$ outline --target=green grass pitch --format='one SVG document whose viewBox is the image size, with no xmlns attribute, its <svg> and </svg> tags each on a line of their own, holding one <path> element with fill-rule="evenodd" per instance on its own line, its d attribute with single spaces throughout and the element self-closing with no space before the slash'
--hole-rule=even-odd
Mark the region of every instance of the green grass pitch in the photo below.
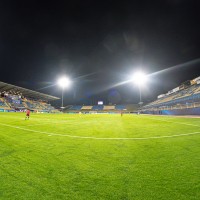
<svg viewBox="0 0 200 200">
<path fill-rule="evenodd" d="M 114 200 L 200 200 L 200 118 L 183 118 L 137 115 L 125 115 L 122 117 L 118 114 L 93 114 L 89 115 L 69 114 L 31 114 L 30 120 L 24 120 L 26 114 L 22 113 L 0 113 L 0 199 L 33 200 L 47 200 L 64 199 L 74 200 L 78 199 L 91 200 L 109 199 Z"/>
</svg>

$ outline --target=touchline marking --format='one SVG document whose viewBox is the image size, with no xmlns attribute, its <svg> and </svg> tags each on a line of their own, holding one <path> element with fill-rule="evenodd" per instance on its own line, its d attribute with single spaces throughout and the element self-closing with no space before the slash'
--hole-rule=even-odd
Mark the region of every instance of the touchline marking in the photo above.
<svg viewBox="0 0 200 200">
<path fill-rule="evenodd" d="M 150 119 L 161 121 L 164 121 L 173 123 L 186 125 L 191 126 L 193 126 L 200 127 L 199 125 L 191 124 L 179 122 L 175 122 L 170 120 L 162 120 L 164 119 L 160 120 L 162 119 L 152 118 L 150 116 L 149 120 Z"/>
<path fill-rule="evenodd" d="M 194 132 L 190 133 L 182 134 L 167 136 L 157 136 L 142 138 L 102 138 L 86 136 L 74 136 L 66 134 L 62 135 L 64 134 L 59 134 L 55 133 L 47 132 L 40 131 L 28 129 L 16 126 L 0 123 L 0 125 L 9 127 L 13 128 L 27 131 L 32 132 L 43 134 L 45 134 L 49 136 L 58 136 L 74 138 L 85 139 L 103 140 L 147 140 L 154 139 L 171 138 L 184 136 L 195 135 L 200 134 L 200 132 Z"/>
</svg>

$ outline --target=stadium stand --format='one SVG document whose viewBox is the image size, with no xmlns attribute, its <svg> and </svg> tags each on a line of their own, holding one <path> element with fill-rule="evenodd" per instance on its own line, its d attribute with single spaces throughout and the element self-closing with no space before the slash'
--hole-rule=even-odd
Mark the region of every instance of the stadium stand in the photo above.
<svg viewBox="0 0 200 200">
<path fill-rule="evenodd" d="M 1 107 L 5 106 L 5 104 L 2 98 L 0 98 L 0 106 L 3 106 Z"/>
<path fill-rule="evenodd" d="M 51 105 L 44 102 L 37 101 L 31 100 L 26 99 L 26 100 L 22 102 L 25 107 L 35 111 L 42 112 L 58 112 L 58 110 L 57 110 L 52 106 Z"/>
<path fill-rule="evenodd" d="M 59 98 L 41 93 L 37 92 L 27 89 L 9 84 L 2 82 L 0 82 L 0 104 L 1 112 L 4 112 L 12 110 L 13 111 L 22 111 L 28 109 L 29 109 L 36 112 L 60 112 L 57 110 L 49 104 L 46 102 L 59 99 Z"/>
<path fill-rule="evenodd" d="M 0 108 L 3 109 L 10 109 L 10 108 L 3 98 L 0 98 Z"/>
<path fill-rule="evenodd" d="M 81 112 L 88 113 L 121 113 L 121 111 L 129 113 L 132 112 L 137 112 L 138 106 L 137 104 L 129 104 L 127 105 L 102 105 L 84 106 L 79 105 L 71 106 L 67 106 L 64 110 L 64 112 L 73 113 L 77 113 Z"/>
<path fill-rule="evenodd" d="M 94 106 L 82 106 L 81 110 L 92 110 L 92 107 Z"/>
<path fill-rule="evenodd" d="M 125 110 L 126 108 L 126 106 L 124 105 L 116 105 L 115 108 L 117 110 Z"/>
<path fill-rule="evenodd" d="M 167 110 L 187 109 L 192 108 L 199 108 L 200 106 L 200 77 L 199 77 L 195 79 L 190 81 L 190 85 L 188 81 L 187 80 L 187 85 L 182 84 L 182 85 L 176 88 L 169 91 L 167 92 L 169 93 L 163 94 L 158 96 L 158 99 L 146 105 L 141 108 L 141 111 L 145 113 L 150 112 L 155 112 L 159 111 L 159 113 L 164 113 L 160 111 Z M 193 81 L 196 80 L 198 81 Z"/>
<path fill-rule="evenodd" d="M 70 110 L 75 110 L 76 111 L 81 110 L 82 106 L 80 105 L 75 105 L 71 107 Z"/>
<path fill-rule="evenodd" d="M 114 110 L 115 108 L 115 106 L 108 105 L 107 107 L 106 104 L 103 108 L 103 110 Z"/>
<path fill-rule="evenodd" d="M 92 108 L 92 110 L 98 110 L 96 111 L 100 110 L 104 110 L 103 109 L 104 106 L 102 105 L 94 105 Z"/>
</svg>

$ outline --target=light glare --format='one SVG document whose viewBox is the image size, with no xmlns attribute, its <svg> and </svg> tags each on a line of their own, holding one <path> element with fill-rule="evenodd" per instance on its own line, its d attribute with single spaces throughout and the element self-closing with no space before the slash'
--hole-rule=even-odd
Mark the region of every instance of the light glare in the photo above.
<svg viewBox="0 0 200 200">
<path fill-rule="evenodd" d="M 139 71 L 141 72 L 136 72 L 133 76 L 132 80 L 136 85 L 141 86 L 145 84 L 147 80 L 147 77 L 143 72 Z"/>
<path fill-rule="evenodd" d="M 70 81 L 69 78 L 65 77 L 63 77 L 58 80 L 58 85 L 63 88 L 65 88 L 69 86 L 70 85 Z"/>
</svg>

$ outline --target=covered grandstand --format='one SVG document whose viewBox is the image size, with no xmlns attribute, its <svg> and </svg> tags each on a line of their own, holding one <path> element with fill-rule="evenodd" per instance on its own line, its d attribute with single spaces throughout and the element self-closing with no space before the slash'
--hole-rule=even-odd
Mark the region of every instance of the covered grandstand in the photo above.
<svg viewBox="0 0 200 200">
<path fill-rule="evenodd" d="M 91 105 L 87 106 L 83 105 L 75 105 L 67 106 L 64 110 L 64 112 L 69 113 L 76 113 L 80 112 L 89 113 L 119 113 L 123 111 L 125 113 L 137 112 L 138 106 L 138 104 L 130 104 L 126 105 Z"/>
<path fill-rule="evenodd" d="M 141 111 L 144 113 L 155 114 L 185 114 L 200 114 L 200 77 L 198 77 L 190 81 L 187 81 L 180 85 L 180 86 L 173 89 L 164 94 L 159 95 L 156 100 L 142 107 Z M 182 110 L 179 112 L 177 111 Z"/>
<path fill-rule="evenodd" d="M 54 107 L 50 105 L 50 101 L 58 100 L 59 98 L 57 97 L 38 92 L 28 89 L 17 86 L 10 84 L 2 82 L 0 82 L 0 112 L 6 112 L 23 111 L 27 109 L 29 109 L 36 112 L 59 112 Z"/>
</svg>

